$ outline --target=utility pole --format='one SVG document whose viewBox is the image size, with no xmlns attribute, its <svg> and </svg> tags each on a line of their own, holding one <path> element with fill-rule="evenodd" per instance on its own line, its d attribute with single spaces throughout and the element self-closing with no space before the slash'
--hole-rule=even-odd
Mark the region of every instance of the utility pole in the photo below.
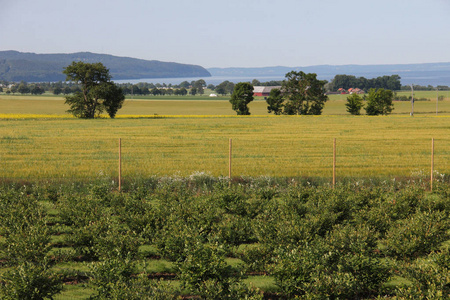
<svg viewBox="0 0 450 300">
<path fill-rule="evenodd" d="M 413 84 L 411 84 L 411 90 L 412 94 L 411 103 L 412 108 L 411 106 L 411 111 L 410 116 L 413 116 L 414 114 L 414 95 Z"/>
</svg>

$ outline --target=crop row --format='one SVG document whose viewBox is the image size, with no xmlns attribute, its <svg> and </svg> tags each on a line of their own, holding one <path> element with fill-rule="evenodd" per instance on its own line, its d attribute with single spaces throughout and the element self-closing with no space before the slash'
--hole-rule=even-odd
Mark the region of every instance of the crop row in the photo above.
<svg viewBox="0 0 450 300">
<path fill-rule="evenodd" d="M 228 186 L 228 181 L 203 175 L 189 178 L 154 178 L 128 185 L 119 193 L 108 183 L 60 185 L 3 185 L 0 189 L 0 254 L 1 264 L 0 295 L 6 299 L 38 299 L 60 294 L 65 282 L 85 282 L 87 296 L 99 299 L 176 299 L 183 297 L 210 299 L 261 299 L 265 297 L 321 299 L 327 298 L 368 299 L 387 297 L 406 299 L 423 296 L 432 299 L 450 296 L 450 264 L 448 244 L 450 229 L 450 184 L 440 182 L 431 194 L 422 187 L 397 183 L 369 185 L 339 185 L 336 189 L 263 177 L 250 179 Z M 257 275 L 273 279 L 276 285 L 269 291 L 245 284 L 245 277 Z M 171 267 L 161 274 L 147 266 L 155 262 L 168 263 Z M 88 267 L 81 270 L 73 267 L 79 262 Z"/>
</svg>

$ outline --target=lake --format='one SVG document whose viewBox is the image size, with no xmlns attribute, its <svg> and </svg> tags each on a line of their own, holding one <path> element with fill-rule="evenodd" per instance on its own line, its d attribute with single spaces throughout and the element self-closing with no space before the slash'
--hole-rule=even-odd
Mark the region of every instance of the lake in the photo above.
<svg viewBox="0 0 450 300">
<path fill-rule="evenodd" d="M 280 81 L 284 79 L 284 75 L 262 76 L 255 75 L 251 77 L 247 76 L 218 76 L 204 77 L 168 78 L 133 79 L 125 80 L 113 80 L 117 83 L 129 83 L 136 84 L 142 82 L 157 84 L 155 83 L 177 85 L 184 81 L 192 82 L 201 79 L 205 80 L 206 84 L 210 84 L 217 85 L 227 80 L 234 83 L 243 82 L 251 82 L 254 78 L 261 82 L 274 81 Z M 400 75 L 402 85 L 412 85 L 410 84 L 426 86 L 430 85 L 434 86 L 439 85 L 443 85 L 450 86 L 450 74 L 442 72 L 431 72 L 429 71 L 425 72 L 416 71 L 412 72 L 399 72 L 395 74 Z M 394 74 L 371 73 L 367 73 L 365 74 L 352 74 L 358 77 L 362 76 L 368 79 L 386 75 L 392 75 Z M 323 74 L 318 74 L 318 79 L 331 81 L 335 75 Z"/>
</svg>

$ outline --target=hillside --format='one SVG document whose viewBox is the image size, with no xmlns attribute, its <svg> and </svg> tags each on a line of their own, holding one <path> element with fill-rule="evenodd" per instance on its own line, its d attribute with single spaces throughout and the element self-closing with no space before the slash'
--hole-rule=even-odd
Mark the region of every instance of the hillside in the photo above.
<svg viewBox="0 0 450 300">
<path fill-rule="evenodd" d="M 83 52 L 68 54 L 47 54 L 25 53 L 14 51 L 0 51 L 0 80 L 14 81 L 39 82 L 56 81 L 65 80 L 65 76 L 62 72 L 64 67 L 68 65 L 73 61 L 82 61 L 90 63 L 99 62 L 103 63 L 110 70 L 113 80 L 128 79 L 155 78 L 201 77 L 210 77 L 211 75 L 208 71 L 201 66 L 151 60 L 145 60 L 126 57 L 121 57 L 103 54 L 98 54 L 87 52 Z"/>
<path fill-rule="evenodd" d="M 382 65 L 322 65 L 302 67 L 286 67 L 282 66 L 253 68 L 209 68 L 208 70 L 213 76 L 232 77 L 251 77 L 255 78 L 264 77 L 277 77 L 284 78 L 285 74 L 293 70 L 298 71 L 302 71 L 308 73 L 316 73 L 320 79 L 332 80 L 335 75 L 341 74 L 352 75 L 359 77 L 372 78 L 387 75 L 400 75 L 402 84 L 437 85 L 450 85 L 450 61 L 443 63 L 406 64 Z"/>
</svg>

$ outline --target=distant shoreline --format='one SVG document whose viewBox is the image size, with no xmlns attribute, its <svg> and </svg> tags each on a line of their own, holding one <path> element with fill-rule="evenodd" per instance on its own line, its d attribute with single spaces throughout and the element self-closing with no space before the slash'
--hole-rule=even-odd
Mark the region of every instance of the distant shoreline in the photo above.
<svg viewBox="0 0 450 300">
<path fill-rule="evenodd" d="M 177 85 L 184 81 L 188 81 L 189 82 L 204 79 L 207 85 L 210 84 L 217 85 L 227 80 L 234 83 L 243 82 L 251 82 L 254 78 L 261 82 L 276 81 L 280 81 L 284 80 L 284 74 L 282 75 L 264 76 L 255 74 L 254 76 L 224 76 L 198 77 L 168 78 L 153 78 L 131 79 L 112 80 L 117 83 L 127 83 L 136 84 L 141 82 L 157 84 L 155 83 Z M 433 85 L 431 86 L 442 85 L 450 86 L 450 72 L 443 74 L 437 74 L 434 76 L 428 72 L 426 73 L 416 72 L 409 74 L 404 74 L 400 73 L 401 81 L 401 85 L 409 85 L 411 84 L 424 86 Z M 354 75 L 359 77 L 362 76 L 368 79 L 375 78 L 379 76 L 390 75 L 394 75 L 385 73 L 386 74 L 382 74 Z M 318 79 L 331 81 L 335 75 L 322 75 L 318 73 Z M 347 74 L 345 75 L 353 75 L 355 74 Z"/>
</svg>

